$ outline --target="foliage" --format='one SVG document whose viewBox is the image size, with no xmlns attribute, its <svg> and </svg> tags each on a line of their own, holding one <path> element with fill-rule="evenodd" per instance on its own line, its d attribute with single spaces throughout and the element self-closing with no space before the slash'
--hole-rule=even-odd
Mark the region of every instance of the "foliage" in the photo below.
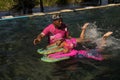
<svg viewBox="0 0 120 80">
<path fill-rule="evenodd" d="M 43 5 L 46 6 L 51 6 L 60 5 L 64 5 L 74 3 L 78 3 L 82 1 L 85 1 L 83 0 L 43 0 Z M 19 0 L 4 0 L 0 0 L 0 10 L 8 10 L 12 7 L 16 5 L 17 5 Z M 41 0 L 34 0 L 35 7 L 36 6 L 38 6 L 40 1 Z M 18 6 L 21 7 L 21 5 Z M 30 2 L 29 0 L 28 2 Z M 23 0 L 20 0 L 21 1 Z M 6 5 L 7 5 L 7 6 L 6 7 Z"/>
<path fill-rule="evenodd" d="M 87 2 L 85 1 L 89 2 L 92 1 L 93 3 L 97 1 L 101 1 L 99 0 L 43 0 L 43 5 L 46 6 L 52 6 L 59 5 L 63 5 L 63 6 L 67 4 L 79 4 L 81 2 Z M 16 2 L 13 1 L 19 1 L 17 0 L 0 0 L 0 10 L 8 10 L 14 5 L 16 5 Z M 38 6 L 40 4 L 40 0 L 34 0 L 35 6 Z M 108 0 L 109 3 L 115 3 L 115 1 L 120 2 L 119 0 Z M 28 2 L 30 2 L 29 0 Z M 23 0 L 21 0 L 21 1 L 22 1 Z"/>
<path fill-rule="evenodd" d="M 0 0 L 0 10 L 4 11 L 5 10 L 9 10 L 9 7 L 10 9 L 13 4 L 14 4 L 13 0 Z"/>
<path fill-rule="evenodd" d="M 13 7 L 11 9 L 17 12 L 19 12 L 23 11 L 23 14 L 30 13 L 32 13 L 32 8 L 36 7 L 35 6 L 35 1 L 33 0 L 15 0 L 13 1 L 17 4 L 13 5 Z"/>
<path fill-rule="evenodd" d="M 43 0 L 43 5 L 46 6 L 54 6 L 58 0 Z"/>
</svg>

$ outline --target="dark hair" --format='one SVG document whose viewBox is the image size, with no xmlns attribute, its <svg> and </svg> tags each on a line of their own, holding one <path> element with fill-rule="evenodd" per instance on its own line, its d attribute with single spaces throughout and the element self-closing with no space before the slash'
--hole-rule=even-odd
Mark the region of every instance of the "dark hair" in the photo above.
<svg viewBox="0 0 120 80">
<path fill-rule="evenodd" d="M 84 48 L 91 49 L 92 49 L 96 48 L 97 44 L 92 42 L 87 42 L 82 44 Z"/>
</svg>

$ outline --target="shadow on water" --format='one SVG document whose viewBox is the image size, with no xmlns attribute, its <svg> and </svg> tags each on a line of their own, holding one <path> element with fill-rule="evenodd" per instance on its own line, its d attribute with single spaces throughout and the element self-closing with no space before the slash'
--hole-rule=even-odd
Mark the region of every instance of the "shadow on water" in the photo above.
<svg viewBox="0 0 120 80">
<path fill-rule="evenodd" d="M 105 52 L 105 54 L 113 54 L 111 55 L 113 56 L 106 60 L 102 61 L 101 62 L 88 59 L 81 59 L 73 58 L 55 63 L 46 63 L 41 61 L 40 59 L 41 55 L 37 54 L 36 50 L 39 48 L 43 48 L 47 45 L 46 38 L 44 38 L 42 42 L 36 46 L 33 45 L 33 39 L 39 34 L 41 30 L 51 22 L 49 16 L 50 18 L 50 15 L 46 15 L 44 16 L 36 16 L 28 18 L 15 19 L 11 20 L 6 20 L 0 21 L 0 80 L 120 80 L 119 74 L 120 74 L 119 70 L 120 64 L 120 54 L 119 56 L 120 49 L 118 48 L 113 49 Z M 113 31 L 114 40 L 119 41 L 120 33 L 120 27 L 119 29 L 120 23 L 119 25 L 120 18 L 119 11 L 120 13 L 120 8 L 119 6 L 117 7 L 107 7 L 103 9 L 98 9 L 82 11 L 75 12 L 63 13 L 62 14 L 64 18 L 64 22 L 68 24 L 72 36 L 77 37 L 79 36 L 80 28 L 85 22 L 96 22 L 97 27 L 98 27 L 101 32 Z M 112 45 L 112 47 L 116 47 L 114 46 Z"/>
</svg>

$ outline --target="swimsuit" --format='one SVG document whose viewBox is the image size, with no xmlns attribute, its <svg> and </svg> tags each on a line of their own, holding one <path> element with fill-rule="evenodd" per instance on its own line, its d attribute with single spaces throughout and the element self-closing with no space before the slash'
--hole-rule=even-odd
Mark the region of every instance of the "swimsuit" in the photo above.
<svg viewBox="0 0 120 80">
<path fill-rule="evenodd" d="M 78 50 L 78 52 L 76 56 L 74 57 L 81 58 L 88 58 L 101 61 L 103 60 L 103 57 L 102 56 L 97 49 L 92 49 L 88 50 Z"/>
<path fill-rule="evenodd" d="M 64 48 L 66 48 L 70 50 L 70 51 L 75 47 L 76 47 L 77 44 L 76 39 L 77 38 L 73 38 L 69 39 L 66 39 L 65 41 Z"/>
<path fill-rule="evenodd" d="M 55 39 L 59 39 L 57 38 L 56 38 L 59 33 L 61 37 L 60 38 L 64 38 L 68 32 L 67 27 L 65 24 L 62 24 L 60 28 L 61 29 L 55 28 L 56 27 L 52 24 L 51 24 L 49 25 L 43 30 L 41 34 L 46 35 L 50 36 L 49 37 L 49 40 L 50 44 L 55 42 L 57 40 Z"/>
</svg>

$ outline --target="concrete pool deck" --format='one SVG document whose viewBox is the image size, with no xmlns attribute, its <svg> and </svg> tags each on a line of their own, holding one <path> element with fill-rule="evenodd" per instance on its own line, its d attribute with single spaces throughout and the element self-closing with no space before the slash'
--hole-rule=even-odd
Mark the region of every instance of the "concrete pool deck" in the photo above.
<svg viewBox="0 0 120 80">
<path fill-rule="evenodd" d="M 43 12 L 35 13 L 34 13 L 31 15 L 17 16 L 15 16 L 15 17 L 11 15 L 7 16 L 2 16 L 0 20 L 12 19 L 17 18 L 27 17 L 40 16 L 50 14 L 59 13 L 70 12 L 74 12 L 82 10 L 88 10 L 93 9 L 102 8 L 114 6 L 120 6 L 120 4 L 107 4 L 109 5 L 96 6 L 91 6 L 82 8 L 68 9 L 64 9 L 55 11 L 45 12 L 41 13 Z"/>
<path fill-rule="evenodd" d="M 52 14 L 57 13 L 68 12 L 72 12 L 82 10 L 94 9 L 99 8 L 103 8 L 113 6 L 120 6 L 120 4 L 107 4 L 109 5 L 97 6 L 96 7 L 92 6 L 83 8 L 69 9 L 65 9 L 57 11 L 50 12 L 42 13 L 32 13 L 34 14 L 29 16 L 39 15 Z"/>
</svg>

